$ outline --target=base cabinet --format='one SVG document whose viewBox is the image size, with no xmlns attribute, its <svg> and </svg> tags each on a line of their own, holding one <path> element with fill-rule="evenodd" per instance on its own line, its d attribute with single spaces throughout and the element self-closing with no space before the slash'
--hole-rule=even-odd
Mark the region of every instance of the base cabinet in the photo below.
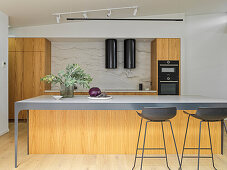
<svg viewBox="0 0 227 170">
<path fill-rule="evenodd" d="M 136 147 L 140 123 L 141 119 L 134 110 L 70 110 L 66 111 L 62 110 L 30 110 L 29 115 L 29 148 L 30 154 L 135 154 Z M 178 110 L 176 117 L 171 120 L 179 153 L 182 151 L 187 121 L 187 116 L 182 110 Z M 148 124 L 147 134 L 146 147 L 163 147 L 161 128 L 161 124 L 156 122 Z M 186 143 L 186 147 L 198 147 L 199 123 L 201 122 L 191 116 Z M 221 153 L 221 122 L 211 122 L 211 134 L 214 153 L 219 154 Z M 164 122 L 164 130 L 168 154 L 175 154 L 174 142 L 173 142 L 171 130 L 168 122 Z M 201 147 L 210 147 L 209 142 L 209 136 L 206 123 L 202 123 Z M 145 124 L 145 119 L 143 122 L 139 147 L 142 147 Z M 146 151 L 146 154 L 163 154 L 164 151 L 154 150 L 152 151 Z M 184 154 L 197 154 L 197 150 L 187 150 Z M 210 150 L 202 150 L 200 154 L 210 154 Z M 191 113 L 195 113 L 195 111 L 188 111 Z"/>
</svg>

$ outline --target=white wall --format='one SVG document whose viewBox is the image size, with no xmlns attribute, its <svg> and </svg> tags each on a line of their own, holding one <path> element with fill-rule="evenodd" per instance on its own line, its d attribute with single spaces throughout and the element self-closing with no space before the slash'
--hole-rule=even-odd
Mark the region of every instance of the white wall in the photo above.
<svg viewBox="0 0 227 170">
<path fill-rule="evenodd" d="M 208 96 L 220 98 L 227 98 L 227 13 L 221 14 L 204 15 L 188 16 L 186 18 L 186 26 L 185 47 L 186 51 L 185 64 L 182 66 L 185 70 L 184 75 L 183 90 L 184 94 L 192 94 Z"/>
<path fill-rule="evenodd" d="M 4 14 L 0 11 L 0 135 L 2 135 L 5 133 L 9 131 L 8 126 L 8 65 L 7 67 L 8 64 L 8 16 Z M 6 66 L 3 66 L 3 62 L 6 62 L 7 64 Z"/>
<path fill-rule="evenodd" d="M 146 21 L 148 22 L 138 21 L 78 21 L 76 22 L 48 25 L 24 27 L 12 28 L 11 27 L 9 35 L 12 37 L 45 37 L 49 38 L 53 37 L 74 38 L 126 38 L 132 37 L 133 38 L 155 38 L 159 37 L 160 38 L 165 37 L 163 38 L 174 37 L 182 37 L 182 32 L 184 29 L 184 22 L 157 22 L 152 21 L 152 22 Z M 184 18 L 184 14 L 180 13 L 181 14 L 172 14 L 157 16 L 149 16 L 148 18 Z"/>
</svg>

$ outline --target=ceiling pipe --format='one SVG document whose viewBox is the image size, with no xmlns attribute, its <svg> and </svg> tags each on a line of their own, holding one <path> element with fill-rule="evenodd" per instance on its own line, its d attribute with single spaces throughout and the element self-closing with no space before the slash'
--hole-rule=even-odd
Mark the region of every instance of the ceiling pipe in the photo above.
<svg viewBox="0 0 227 170">
<path fill-rule="evenodd" d="M 138 18 L 127 19 L 121 18 L 68 18 L 65 20 L 105 20 L 120 21 L 168 21 L 181 22 L 184 20 L 182 19 L 157 19 L 141 18 L 140 19 Z"/>
</svg>

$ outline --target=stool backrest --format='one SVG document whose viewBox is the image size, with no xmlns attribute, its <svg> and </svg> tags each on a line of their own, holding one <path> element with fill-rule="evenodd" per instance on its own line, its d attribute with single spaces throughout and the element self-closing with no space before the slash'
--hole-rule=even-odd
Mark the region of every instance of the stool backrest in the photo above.
<svg viewBox="0 0 227 170">
<path fill-rule="evenodd" d="M 176 114 L 177 108 L 175 107 L 144 107 L 142 110 L 141 116 L 147 119 L 152 120 L 167 120 L 172 118 L 177 115 Z"/>
<path fill-rule="evenodd" d="M 197 115 L 203 119 L 206 120 L 225 120 L 223 119 L 227 118 L 227 108 L 215 108 L 201 107 L 200 109 L 199 107 L 196 113 L 196 115 Z"/>
</svg>

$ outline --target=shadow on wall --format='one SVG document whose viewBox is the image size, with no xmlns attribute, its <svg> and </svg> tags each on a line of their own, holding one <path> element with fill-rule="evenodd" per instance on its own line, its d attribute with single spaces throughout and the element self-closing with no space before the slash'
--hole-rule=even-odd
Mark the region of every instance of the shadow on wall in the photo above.
<svg viewBox="0 0 227 170">
<path fill-rule="evenodd" d="M 227 90 L 226 86 L 227 82 L 227 56 L 226 58 L 227 52 L 227 16 L 226 12 L 221 14 L 215 14 L 203 15 L 189 16 L 187 17 L 186 32 L 186 59 L 185 57 L 186 68 L 184 80 L 185 94 L 193 94 L 206 96 L 220 98 L 227 98 Z"/>
</svg>

